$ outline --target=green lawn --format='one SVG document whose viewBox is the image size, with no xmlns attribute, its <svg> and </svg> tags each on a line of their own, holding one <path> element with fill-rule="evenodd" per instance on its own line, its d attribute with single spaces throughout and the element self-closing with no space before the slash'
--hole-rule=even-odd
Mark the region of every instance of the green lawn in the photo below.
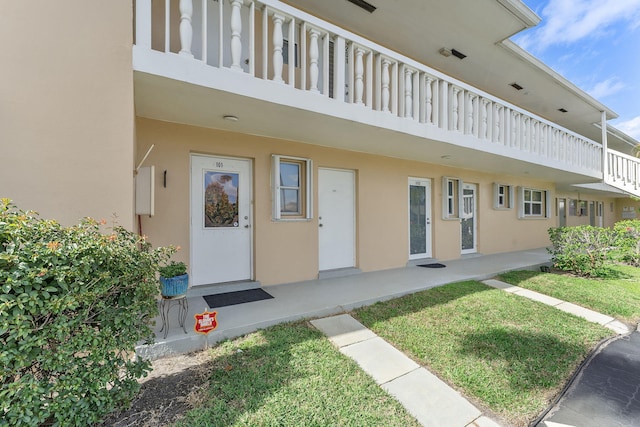
<svg viewBox="0 0 640 427">
<path fill-rule="evenodd" d="M 609 265 L 613 272 L 613 277 L 604 279 L 588 279 L 576 277 L 568 274 L 540 273 L 529 271 L 516 271 L 505 273 L 498 277 L 502 281 L 574 303 L 593 310 L 616 318 L 626 323 L 634 325 L 640 321 L 640 268 L 622 265 Z"/>
<path fill-rule="evenodd" d="M 467 281 L 448 285 L 358 310 L 354 314 L 361 322 L 422 365 L 427 367 L 467 396 L 483 405 L 511 424 L 525 426 L 547 407 L 550 401 L 560 390 L 591 349 L 603 338 L 613 334 L 609 330 L 548 306 L 486 286 L 479 282 Z"/>
<path fill-rule="evenodd" d="M 483 410 L 492 412 L 507 425 L 525 426 L 544 410 L 596 344 L 613 333 L 607 329 L 546 305 L 471 281 L 451 284 L 357 310 L 352 314 L 365 325 L 457 389 Z M 210 378 L 196 400 L 200 402 L 178 425 L 185 426 L 416 426 L 416 421 L 353 362 L 336 350 L 323 335 L 305 322 L 277 326 L 222 343 L 211 349 Z M 517 272 L 506 276 L 520 284 L 544 275 Z"/>
<path fill-rule="evenodd" d="M 191 411 L 177 424 L 183 426 L 371 426 L 420 426 L 400 404 L 388 395 L 350 359 L 343 355 L 318 331 L 305 322 L 272 327 L 219 345 L 211 350 L 211 375 L 208 387 L 199 398 L 204 405 Z"/>
</svg>

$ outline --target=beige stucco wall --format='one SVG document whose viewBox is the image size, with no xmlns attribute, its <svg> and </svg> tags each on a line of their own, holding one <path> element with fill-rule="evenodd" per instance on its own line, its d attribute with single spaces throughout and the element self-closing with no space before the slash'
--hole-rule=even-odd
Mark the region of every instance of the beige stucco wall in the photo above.
<svg viewBox="0 0 640 427">
<path fill-rule="evenodd" d="M 66 224 L 75 223 L 83 216 L 108 219 L 116 212 L 119 224 L 129 228 L 133 226 L 133 185 L 134 121 L 131 55 L 132 33 L 132 5 L 130 1 L 104 1 L 65 0 L 61 1 L 0 1 L 0 39 L 4 40 L 0 71 L 0 197 L 12 198 L 22 209 L 38 210 L 43 217 L 54 218 Z"/>
<path fill-rule="evenodd" d="M 442 176 L 455 177 L 478 185 L 478 252 L 485 254 L 548 246 L 547 229 L 556 224 L 556 218 L 529 220 L 517 219 L 517 208 L 504 211 L 493 210 L 493 185 L 495 181 L 515 186 L 526 186 L 549 191 L 555 196 L 552 184 L 541 181 L 504 177 L 497 174 L 485 174 L 435 165 L 338 150 L 293 142 L 137 118 L 138 159 L 142 157 L 151 144 L 156 144 L 146 163 L 156 167 L 155 217 L 142 217 L 143 231 L 154 245 L 178 245 L 183 248 L 175 258 L 189 262 L 189 181 L 190 153 L 198 153 L 249 158 L 253 160 L 254 200 L 254 277 L 265 285 L 315 279 L 318 273 L 318 252 L 317 187 L 314 183 L 314 216 L 312 220 L 297 222 L 274 222 L 271 218 L 271 193 L 270 182 L 271 154 L 277 154 L 313 159 L 314 182 L 317 183 L 318 168 L 324 167 L 356 170 L 357 247 L 357 265 L 363 272 L 406 266 L 408 259 L 408 177 L 426 178 L 431 180 L 433 256 L 443 261 L 460 257 L 460 221 L 442 220 Z M 167 170 L 167 187 L 163 188 L 163 173 Z"/>
<path fill-rule="evenodd" d="M 640 200 L 636 200 L 629 198 L 620 198 L 616 200 L 614 205 L 615 217 L 617 221 L 628 219 L 640 219 Z"/>
<path fill-rule="evenodd" d="M 563 198 L 566 200 L 566 226 L 590 225 L 591 222 L 590 217 L 591 202 L 594 202 L 594 207 L 598 203 L 603 203 L 603 216 L 602 223 L 603 227 L 612 227 L 614 223 L 620 219 L 620 215 L 616 213 L 615 207 L 617 202 L 615 198 L 605 197 L 599 194 L 580 192 L 562 192 L 557 194 L 557 198 Z M 579 211 L 579 201 L 587 201 L 587 215 L 578 215 Z M 569 208 L 570 201 L 574 201 L 576 206 L 576 215 L 570 215 Z M 554 202 L 554 208 L 558 215 L 557 206 L 557 199 Z M 596 216 L 596 225 L 598 225 L 598 221 Z M 614 209 L 612 210 L 612 205 Z"/>
</svg>

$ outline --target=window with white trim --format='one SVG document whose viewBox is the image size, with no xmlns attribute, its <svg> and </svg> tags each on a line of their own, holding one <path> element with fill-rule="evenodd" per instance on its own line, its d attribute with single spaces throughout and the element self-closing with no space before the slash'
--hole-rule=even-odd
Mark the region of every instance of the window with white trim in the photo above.
<svg viewBox="0 0 640 427">
<path fill-rule="evenodd" d="M 549 191 L 523 187 L 519 187 L 520 204 L 519 209 L 519 218 L 547 218 L 551 216 L 550 212 Z"/>
<path fill-rule="evenodd" d="M 311 160 L 302 158 L 272 155 L 272 164 L 273 210 L 273 219 L 278 220 L 301 219 L 308 219 L 312 218 L 311 200 L 311 170 L 312 172 Z"/>
<path fill-rule="evenodd" d="M 494 209 L 511 209 L 513 206 L 513 186 L 509 185 L 494 183 Z"/>
<path fill-rule="evenodd" d="M 460 216 L 461 194 L 460 190 L 462 183 L 460 179 L 448 177 L 443 177 L 442 182 L 443 188 L 442 192 L 443 196 L 443 219 L 458 219 Z"/>
</svg>

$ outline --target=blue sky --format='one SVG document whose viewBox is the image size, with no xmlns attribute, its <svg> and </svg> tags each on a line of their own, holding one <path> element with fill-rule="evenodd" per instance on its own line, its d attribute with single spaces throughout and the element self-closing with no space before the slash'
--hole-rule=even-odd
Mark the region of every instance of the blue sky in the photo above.
<svg viewBox="0 0 640 427">
<path fill-rule="evenodd" d="M 542 20 L 538 26 L 520 33 L 511 39 L 556 71 L 618 114 L 619 118 L 609 123 L 636 139 L 640 140 L 640 0 L 523 0 Z"/>
</svg>

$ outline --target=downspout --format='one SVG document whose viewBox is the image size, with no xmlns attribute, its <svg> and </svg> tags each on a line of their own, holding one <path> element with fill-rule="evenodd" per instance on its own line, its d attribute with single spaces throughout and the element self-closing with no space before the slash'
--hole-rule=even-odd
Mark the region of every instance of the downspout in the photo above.
<svg viewBox="0 0 640 427">
<path fill-rule="evenodd" d="M 608 175 L 608 150 L 607 135 L 607 131 L 606 112 L 603 110 L 601 113 L 601 121 L 602 143 L 602 163 L 603 179 L 603 183 L 606 183 Z"/>
</svg>

